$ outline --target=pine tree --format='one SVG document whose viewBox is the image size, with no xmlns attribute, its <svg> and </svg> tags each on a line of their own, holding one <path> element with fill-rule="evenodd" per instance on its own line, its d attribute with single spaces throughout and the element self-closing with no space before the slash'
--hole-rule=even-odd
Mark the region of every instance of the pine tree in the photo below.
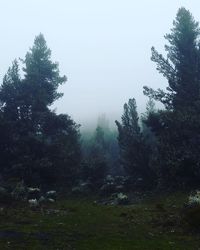
<svg viewBox="0 0 200 250">
<path fill-rule="evenodd" d="M 25 81 L 27 85 L 31 88 L 29 99 L 32 99 L 33 110 L 39 110 L 48 106 L 52 104 L 56 100 L 62 96 L 62 94 L 57 92 L 57 88 L 62 84 L 66 82 L 66 76 L 60 76 L 59 72 L 58 63 L 51 62 L 51 50 L 47 47 L 46 42 L 43 35 L 39 34 L 35 39 L 33 47 L 30 50 L 26 55 L 24 62 L 25 66 L 23 70 L 25 74 Z"/>
<path fill-rule="evenodd" d="M 24 78 L 20 77 L 18 64 L 16 60 L 5 76 L 0 91 L 0 110 L 1 112 L 0 117 L 4 122 L 5 125 L 0 126 L 0 133 L 4 133 L 6 137 L 1 147 L 5 146 L 5 142 L 7 142 L 6 149 L 2 158 L 6 166 L 6 171 L 9 176 L 15 176 L 23 180 L 28 183 L 54 183 L 62 179 L 62 184 L 65 178 L 66 184 L 73 181 L 80 160 L 79 127 L 68 115 L 58 115 L 50 109 L 50 105 L 63 95 L 56 91 L 61 83 L 62 85 L 66 80 L 66 76 L 60 76 L 59 71 L 58 64 L 51 61 L 51 53 L 42 34 L 35 38 L 34 45 L 26 55 L 24 62 Z M 9 152 L 9 159 L 7 156 Z"/>
<path fill-rule="evenodd" d="M 194 19 L 191 13 L 184 8 L 179 8 L 177 15 L 170 33 L 165 36 L 168 42 L 165 47 L 167 54 L 167 58 L 157 52 L 153 46 L 152 51 L 152 60 L 156 63 L 158 72 L 162 74 L 167 79 L 168 83 L 167 92 L 159 89 L 156 91 L 148 87 L 144 87 L 144 94 L 164 104 L 166 109 L 150 114 L 146 120 L 146 124 L 150 126 L 157 138 L 157 148 L 158 152 L 157 157 L 157 165 L 159 176 L 164 184 L 193 183 L 199 180 L 200 176 L 199 172 L 200 160 L 199 154 L 200 136 L 200 88 L 200 45 L 199 41 L 200 33 L 199 24 Z"/>
<path fill-rule="evenodd" d="M 145 152 L 145 146 L 142 134 L 140 130 L 139 123 L 138 124 L 139 119 L 136 108 L 136 102 L 134 98 L 133 99 L 129 99 L 128 103 L 124 103 L 124 112 L 122 116 L 121 122 L 115 121 L 118 128 L 118 139 L 120 150 L 120 160 L 123 167 L 127 173 L 135 177 L 147 177 L 149 174 L 148 167 L 148 163 Z"/>
<path fill-rule="evenodd" d="M 167 109 L 183 109 L 189 106 L 194 106 L 197 101 L 199 101 L 200 95 L 200 60 L 199 39 L 200 31 L 198 22 L 195 21 L 192 15 L 189 11 L 184 8 L 179 8 L 176 18 L 173 23 L 173 28 L 171 29 L 171 33 L 166 35 L 165 37 L 169 44 L 164 47 L 167 53 L 167 59 L 161 54 L 158 53 L 154 47 L 152 47 L 152 55 L 151 59 L 155 62 L 157 66 L 157 70 L 167 79 L 168 83 L 167 92 L 159 89 L 156 92 L 152 89 L 145 86 L 144 89 L 144 93 L 149 96 L 155 99 L 160 101 L 164 104 Z"/>
</svg>

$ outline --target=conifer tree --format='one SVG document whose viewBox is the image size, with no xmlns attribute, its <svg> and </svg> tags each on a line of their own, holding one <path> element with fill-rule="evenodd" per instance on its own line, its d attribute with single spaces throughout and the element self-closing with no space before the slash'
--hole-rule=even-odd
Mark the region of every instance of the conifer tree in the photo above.
<svg viewBox="0 0 200 250">
<path fill-rule="evenodd" d="M 140 130 L 139 123 L 138 124 L 139 119 L 136 108 L 136 102 L 134 98 L 133 99 L 129 99 L 128 103 L 124 103 L 124 112 L 121 119 L 121 123 L 117 121 L 116 122 L 118 129 L 118 139 L 120 150 L 120 160 L 122 165 L 127 173 L 135 177 L 146 177 L 149 175 L 148 166 L 148 161 L 146 157 L 145 150 L 146 150 L 142 134 Z"/>
<path fill-rule="evenodd" d="M 157 52 L 153 46 L 152 51 L 152 60 L 156 63 L 158 72 L 162 74 L 168 81 L 167 92 L 159 89 L 156 91 L 148 87 L 144 87 L 144 94 L 164 104 L 166 109 L 154 113 L 149 115 L 146 124 L 150 126 L 157 138 L 158 147 L 157 162 L 157 168 L 159 168 L 159 176 L 165 184 L 189 183 L 193 183 L 199 180 L 200 176 L 199 172 L 200 160 L 199 154 L 200 146 L 200 97 L 200 42 L 199 44 L 200 33 L 199 24 L 194 19 L 191 13 L 184 8 L 180 8 L 175 19 L 170 33 L 165 36 L 168 43 L 165 47 L 167 54 L 167 58 Z"/>
<path fill-rule="evenodd" d="M 51 52 L 48 48 L 45 41 L 44 36 L 41 34 L 35 38 L 34 45 L 26 55 L 24 62 L 24 78 L 20 77 L 18 64 L 16 60 L 5 76 L 0 91 L 0 112 L 1 110 L 0 118 L 4 121 L 0 127 L 0 133 L 6 136 L 2 142 L 1 149 L 7 142 L 6 149 L 1 153 L 3 161 L 6 166 L 6 173 L 10 176 L 15 176 L 23 180 L 28 183 L 54 183 L 60 181 L 68 183 L 72 181 L 75 176 L 80 159 L 79 130 L 79 126 L 67 115 L 58 115 L 49 108 L 62 94 L 57 91 L 58 87 L 66 81 L 66 77 L 59 74 L 58 64 L 51 61 Z"/>
<path fill-rule="evenodd" d="M 168 42 L 168 44 L 164 46 L 167 53 L 167 59 L 161 54 L 152 46 L 152 61 L 156 63 L 158 72 L 162 74 L 166 78 L 168 82 L 167 93 L 160 89 L 156 91 L 152 89 L 145 86 L 144 89 L 144 94 L 149 96 L 163 103 L 167 109 L 183 109 L 189 106 L 195 106 L 196 102 L 200 100 L 200 61 L 199 36 L 200 34 L 199 23 L 195 21 L 192 15 L 189 11 L 184 8 L 179 8 L 176 18 L 173 23 L 173 27 L 170 33 L 164 36 Z"/>
</svg>

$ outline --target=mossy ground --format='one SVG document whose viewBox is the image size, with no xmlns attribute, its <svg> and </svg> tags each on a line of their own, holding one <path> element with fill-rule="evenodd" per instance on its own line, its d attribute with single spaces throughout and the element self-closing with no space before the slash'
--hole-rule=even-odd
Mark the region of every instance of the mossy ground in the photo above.
<svg viewBox="0 0 200 250">
<path fill-rule="evenodd" d="M 2 203 L 1 206 L 5 208 L 0 210 L 0 249 L 13 249 L 17 250 L 28 249 L 49 249 L 104 250 L 132 250 L 136 249 L 145 250 L 196 250 L 200 249 L 200 242 L 199 233 L 190 231 L 181 220 L 180 213 L 181 208 L 186 199 L 186 194 L 177 193 L 170 195 L 149 197 L 138 203 L 128 206 L 107 206 L 94 204 L 94 199 L 88 198 L 72 198 L 60 199 L 54 204 L 43 207 L 42 209 L 32 210 L 25 204 L 15 204 L 5 207 Z"/>
</svg>

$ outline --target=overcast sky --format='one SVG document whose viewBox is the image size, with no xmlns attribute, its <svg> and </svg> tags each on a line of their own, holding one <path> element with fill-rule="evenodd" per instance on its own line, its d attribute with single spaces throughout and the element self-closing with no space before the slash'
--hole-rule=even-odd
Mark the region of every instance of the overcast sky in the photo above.
<svg viewBox="0 0 200 250">
<path fill-rule="evenodd" d="M 49 47 L 52 51 L 52 59 L 59 62 L 61 73 L 68 77 L 68 81 L 61 89 L 64 93 L 64 97 L 55 103 L 58 112 L 67 113 L 84 126 L 97 118 L 99 114 L 106 113 L 111 120 L 117 119 L 121 116 L 123 104 L 130 98 L 135 97 L 137 102 L 139 112 L 144 111 L 146 99 L 142 92 L 143 85 L 165 88 L 166 82 L 156 71 L 154 63 L 150 61 L 150 51 L 152 44 L 162 53 L 165 42 L 163 35 L 169 32 L 178 9 L 183 6 L 191 11 L 196 20 L 200 21 L 200 1 L 195 0 L 124 0 L 18 0 L 0 0 L 1 7 L 0 22 L 0 79 L 4 75 L 14 58 L 24 57 L 29 48 L 33 45 L 34 37 L 40 33 L 43 33 Z"/>
</svg>

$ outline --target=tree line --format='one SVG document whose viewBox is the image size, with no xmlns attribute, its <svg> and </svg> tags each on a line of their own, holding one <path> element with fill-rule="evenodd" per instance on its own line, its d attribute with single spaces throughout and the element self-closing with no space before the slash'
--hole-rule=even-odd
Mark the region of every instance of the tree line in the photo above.
<svg viewBox="0 0 200 250">
<path fill-rule="evenodd" d="M 180 8 L 174 21 L 173 26 L 169 34 L 165 35 L 167 42 L 165 46 L 166 58 L 153 47 L 151 60 L 156 63 L 157 70 L 167 79 L 168 85 L 166 90 L 158 89 L 158 91 L 144 85 L 143 93 L 149 98 L 145 113 L 139 117 L 135 98 L 130 98 L 128 102 L 124 104 L 124 111 L 120 121 L 116 121 L 117 133 L 110 130 L 104 117 L 99 120 L 98 125 L 92 137 L 81 136 L 79 126 L 66 114 L 57 114 L 50 106 L 64 94 L 58 92 L 58 87 L 66 82 L 67 78 L 60 75 L 58 64 L 51 61 L 51 53 L 42 34 L 36 37 L 33 46 L 27 53 L 24 59 L 19 62 L 15 60 L 4 77 L 0 89 L 0 173 L 3 180 L 16 181 L 23 180 L 26 184 L 37 185 L 58 185 L 71 186 L 81 180 L 90 180 L 94 187 L 99 187 L 104 177 L 109 173 L 113 174 L 128 175 L 135 179 L 142 178 L 145 187 L 168 186 L 183 186 L 199 184 L 200 176 L 200 46 L 200 32 L 199 23 L 195 21 L 191 13 L 184 8 Z M 162 102 L 164 109 L 157 109 L 154 102 Z"/>
<path fill-rule="evenodd" d="M 149 97 L 149 101 L 146 114 L 142 118 L 142 130 L 138 123 L 135 99 L 130 99 L 128 103 L 124 105 L 124 112 L 121 123 L 116 122 L 119 132 L 119 143 L 120 147 L 122 164 L 127 168 L 129 172 L 138 175 L 143 176 L 150 184 L 153 179 L 156 184 L 164 187 L 169 186 L 185 186 L 198 184 L 200 179 L 200 81 L 200 32 L 199 23 L 195 21 L 191 13 L 184 8 L 180 8 L 175 19 L 170 33 L 164 36 L 168 43 L 165 45 L 166 57 L 161 54 L 153 47 L 151 60 L 156 63 L 156 69 L 167 79 L 168 85 L 165 91 L 161 89 L 155 90 L 144 85 L 144 94 Z M 152 101 L 158 101 L 164 105 L 164 109 L 160 110 L 156 110 Z"/>
</svg>

